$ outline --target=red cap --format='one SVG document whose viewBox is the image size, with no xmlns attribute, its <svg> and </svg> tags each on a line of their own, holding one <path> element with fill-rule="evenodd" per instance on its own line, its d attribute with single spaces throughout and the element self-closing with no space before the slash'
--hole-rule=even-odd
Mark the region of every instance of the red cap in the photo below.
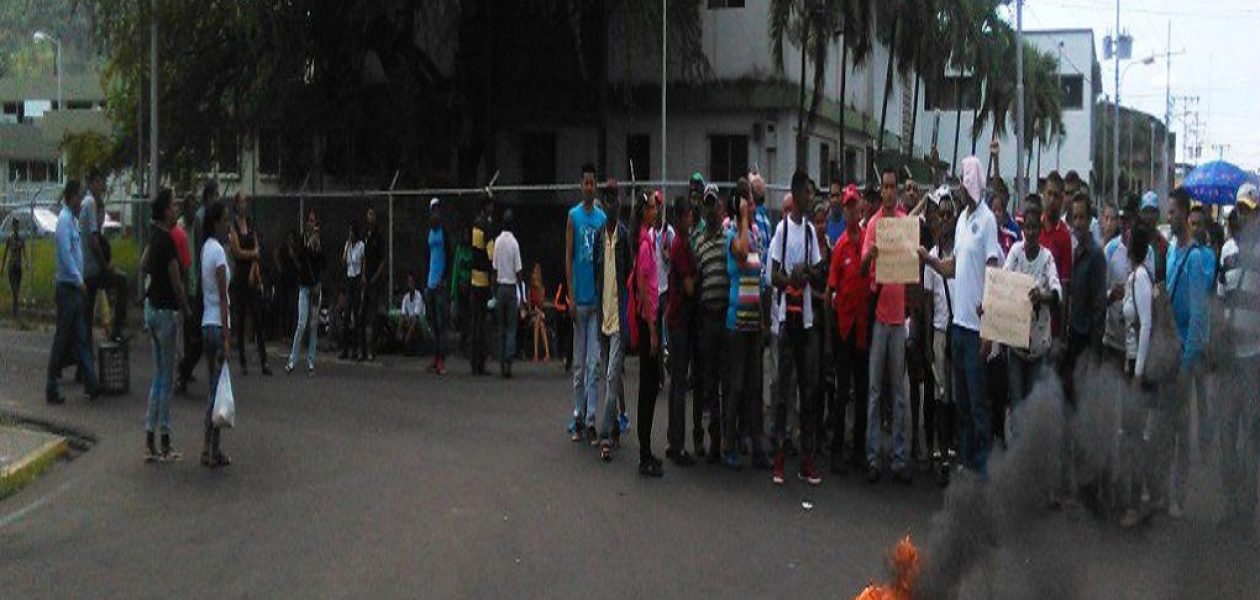
<svg viewBox="0 0 1260 600">
<path fill-rule="evenodd" d="M 842 205 L 846 206 L 852 203 L 859 203 L 861 200 L 861 195 L 855 184 L 849 184 L 844 189 L 842 195 Z"/>
</svg>

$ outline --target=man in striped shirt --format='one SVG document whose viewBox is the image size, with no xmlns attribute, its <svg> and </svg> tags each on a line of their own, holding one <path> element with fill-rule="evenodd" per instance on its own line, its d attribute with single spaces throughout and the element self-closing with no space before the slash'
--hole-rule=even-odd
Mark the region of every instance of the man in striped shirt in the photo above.
<svg viewBox="0 0 1260 600">
<path fill-rule="evenodd" d="M 710 447 L 706 454 L 704 443 L 703 412 L 708 409 L 711 423 L 721 423 L 719 389 L 725 387 L 723 353 L 713 350 L 726 346 L 726 324 L 729 301 L 729 277 L 726 264 L 726 236 L 721 224 L 719 209 L 721 203 L 716 186 L 708 184 L 703 191 L 702 206 L 705 225 L 704 231 L 695 239 L 694 250 L 700 281 L 699 308 L 696 312 L 699 330 L 697 353 L 700 362 L 697 371 L 700 392 L 693 401 L 693 429 L 694 451 L 696 456 L 707 456 L 710 463 L 716 463 L 719 457 L 720 440 L 711 434 L 719 428 L 710 427 Z"/>
</svg>

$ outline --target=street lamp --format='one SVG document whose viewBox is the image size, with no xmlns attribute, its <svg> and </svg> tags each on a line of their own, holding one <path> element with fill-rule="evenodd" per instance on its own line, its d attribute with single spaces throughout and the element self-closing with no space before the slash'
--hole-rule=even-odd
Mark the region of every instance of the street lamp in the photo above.
<svg viewBox="0 0 1260 600">
<path fill-rule="evenodd" d="M 35 43 L 46 42 L 52 42 L 55 46 L 55 62 L 57 81 L 57 110 L 61 111 L 65 109 L 62 91 L 62 51 L 61 42 L 56 38 L 42 31 L 35 31 L 33 34 L 33 39 Z M 64 160 L 60 157 L 58 162 L 59 180 L 65 181 L 65 169 Z"/>
<path fill-rule="evenodd" d="M 50 42 L 55 45 L 56 53 L 57 91 L 57 98 L 58 110 L 64 110 L 62 94 L 62 73 L 61 42 L 56 38 L 42 31 L 35 31 L 32 39 L 36 42 Z"/>
</svg>

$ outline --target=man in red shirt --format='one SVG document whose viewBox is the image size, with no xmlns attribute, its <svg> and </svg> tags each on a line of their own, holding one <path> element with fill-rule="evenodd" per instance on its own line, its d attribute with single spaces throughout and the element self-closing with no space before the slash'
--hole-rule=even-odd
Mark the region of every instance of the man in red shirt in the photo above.
<svg viewBox="0 0 1260 600">
<path fill-rule="evenodd" d="M 905 284 L 877 284 L 872 281 L 876 298 L 875 322 L 872 326 L 872 338 L 869 358 L 866 441 L 867 479 L 869 483 L 876 484 L 881 476 L 880 456 L 881 442 L 879 406 L 883 375 L 887 366 L 893 405 L 893 454 L 891 463 L 894 480 L 905 485 L 911 482 L 907 466 L 905 442 L 906 375 L 905 352 L 907 334 L 905 326 L 906 316 Z M 871 216 L 864 232 L 862 251 L 862 269 L 877 281 L 875 263 L 879 250 L 875 243 L 879 222 L 885 218 L 904 217 L 905 212 L 898 204 L 897 170 L 886 167 L 881 174 L 881 209 Z"/>
<path fill-rule="evenodd" d="M 1047 176 L 1041 191 L 1044 209 L 1044 224 L 1040 244 L 1050 252 L 1057 270 L 1063 289 L 1068 289 L 1071 276 L 1072 258 L 1072 234 L 1062 218 L 1064 183 L 1057 171 L 1053 171 Z M 1052 316 L 1052 335 L 1057 338 L 1063 338 L 1063 311 L 1056 311 Z"/>
<path fill-rule="evenodd" d="M 853 453 L 850 460 L 856 468 L 864 467 L 865 459 L 863 437 L 866 432 L 868 327 L 869 298 L 871 291 L 871 279 L 862 269 L 863 230 L 861 226 L 862 208 L 861 196 L 856 187 L 850 183 L 843 192 L 842 208 L 845 221 L 845 231 L 838 239 L 831 253 L 827 292 L 835 311 L 838 334 L 834 356 L 835 360 L 837 404 L 841 407 L 835 418 L 832 440 L 830 467 L 834 473 L 843 474 L 848 468 L 843 458 L 845 425 L 844 402 L 851 384 L 853 389 L 854 415 Z"/>
</svg>

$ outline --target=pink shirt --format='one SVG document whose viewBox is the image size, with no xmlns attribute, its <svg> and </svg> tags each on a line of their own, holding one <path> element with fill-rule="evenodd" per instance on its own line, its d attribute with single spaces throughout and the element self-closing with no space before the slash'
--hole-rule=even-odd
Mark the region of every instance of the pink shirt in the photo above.
<svg viewBox="0 0 1260 600">
<path fill-rule="evenodd" d="M 637 301 L 640 308 L 640 317 L 649 322 L 653 322 L 657 313 L 659 298 L 658 273 L 657 274 L 655 247 L 648 229 L 644 228 L 640 232 L 639 247 L 636 258 L 636 267 Z M 642 268 L 646 266 L 651 268 Z"/>
<path fill-rule="evenodd" d="M 905 284 L 876 284 L 876 262 L 872 261 L 869 267 L 869 274 L 873 292 L 879 295 L 876 310 L 876 321 L 888 325 L 903 325 L 906 317 L 905 304 Z M 862 258 L 866 257 L 875 243 L 875 235 L 878 223 L 884 216 L 884 211 L 881 207 L 870 219 L 866 225 L 862 247 Z M 899 205 L 895 210 L 895 216 L 900 217 L 905 216 L 905 212 Z"/>
</svg>

